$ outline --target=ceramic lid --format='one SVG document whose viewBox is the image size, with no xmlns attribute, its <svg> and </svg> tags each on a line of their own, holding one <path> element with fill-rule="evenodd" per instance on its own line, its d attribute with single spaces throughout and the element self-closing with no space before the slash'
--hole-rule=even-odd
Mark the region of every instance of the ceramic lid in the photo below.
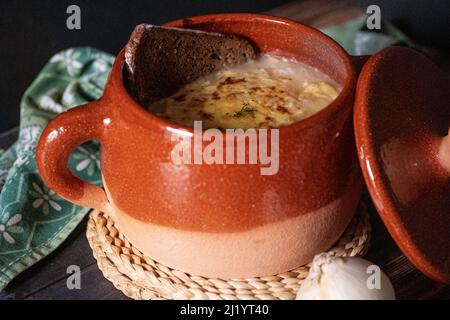
<svg viewBox="0 0 450 320">
<path fill-rule="evenodd" d="M 354 123 L 356 139 L 360 162 L 366 183 L 375 205 L 388 230 L 402 251 L 415 266 L 431 278 L 441 282 L 450 283 L 450 136 L 449 132 L 450 120 L 450 77 L 419 53 L 411 49 L 399 47 L 390 47 L 371 57 L 364 66 L 359 77 L 356 90 Z"/>
</svg>

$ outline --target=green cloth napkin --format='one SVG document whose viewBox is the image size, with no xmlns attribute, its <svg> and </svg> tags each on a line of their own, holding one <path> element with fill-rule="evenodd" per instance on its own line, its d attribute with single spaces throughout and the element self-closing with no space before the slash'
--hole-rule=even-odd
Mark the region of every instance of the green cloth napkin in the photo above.
<svg viewBox="0 0 450 320">
<path fill-rule="evenodd" d="M 20 131 L 18 141 L 7 150 L 0 153 L 0 291 L 17 275 L 50 253 L 61 244 L 90 209 L 70 204 L 45 186 L 37 171 L 34 154 L 37 141 L 44 127 L 55 115 L 72 107 L 100 97 L 113 61 L 113 56 L 92 48 L 84 47 L 65 50 L 52 57 L 25 93 L 21 102 Z M 364 18 L 360 17 L 345 24 L 321 30 L 337 40 L 350 54 L 370 54 L 400 40 L 404 42 L 406 38 L 395 30 L 389 34 L 364 31 Z M 98 145 L 93 141 L 76 148 L 69 161 L 69 166 L 74 174 L 95 184 L 101 185 L 101 181 Z"/>
<path fill-rule="evenodd" d="M 12 278 L 50 253 L 64 241 L 90 209 L 77 206 L 63 199 L 45 186 L 38 173 L 34 156 L 36 144 L 43 129 L 54 116 L 77 105 L 99 98 L 114 60 L 114 56 L 92 48 L 85 47 L 65 50 L 52 57 L 25 93 L 21 101 L 20 128 L 18 141 L 11 147 L 0 155 L 0 291 L 4 288 Z M 69 165 L 74 174 L 95 184 L 101 184 L 99 165 L 98 145 L 94 141 L 78 147 L 69 160 Z"/>
</svg>

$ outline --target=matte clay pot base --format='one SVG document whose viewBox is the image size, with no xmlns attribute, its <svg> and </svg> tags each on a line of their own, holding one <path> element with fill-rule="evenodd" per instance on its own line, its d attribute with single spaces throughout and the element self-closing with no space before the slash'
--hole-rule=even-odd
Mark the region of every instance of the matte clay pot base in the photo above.
<svg viewBox="0 0 450 320">
<path fill-rule="evenodd" d="M 307 277 L 309 270 L 309 265 L 302 266 L 280 274 L 263 277 L 224 280 L 216 278 L 210 278 L 192 275 L 168 267 L 144 255 L 130 243 L 115 225 L 113 219 L 94 209 L 90 214 L 87 229 L 87 237 L 98 265 L 104 276 L 128 297 L 139 300 L 161 299 L 224 300 L 235 299 L 244 300 L 253 299 L 270 300 L 274 299 L 289 300 L 295 299 L 297 291 L 302 281 Z M 338 256 L 360 256 L 365 254 L 369 246 L 370 238 L 370 226 L 369 217 L 364 203 L 361 203 L 358 212 L 336 244 L 327 252 L 333 252 Z"/>
<path fill-rule="evenodd" d="M 436 281 L 450 283 L 450 137 L 449 133 L 450 119 L 450 77 L 422 55 L 410 49 L 398 47 L 391 47 L 371 57 L 362 69 L 357 86 L 354 122 L 356 138 L 360 162 L 368 189 L 376 207 L 388 230 L 402 251 L 417 268 Z"/>
</svg>

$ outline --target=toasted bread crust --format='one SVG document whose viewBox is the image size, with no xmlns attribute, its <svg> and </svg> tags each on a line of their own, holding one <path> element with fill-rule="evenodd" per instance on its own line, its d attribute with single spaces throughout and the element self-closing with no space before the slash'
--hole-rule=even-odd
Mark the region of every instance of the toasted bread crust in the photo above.
<svg viewBox="0 0 450 320">
<path fill-rule="evenodd" d="M 141 105 L 146 106 L 164 97 L 169 96 L 177 91 L 181 86 L 226 66 L 238 65 L 256 57 L 256 51 L 250 42 L 242 38 L 232 35 L 219 34 L 187 29 L 172 28 L 141 24 L 135 28 L 126 47 L 125 57 L 127 68 L 127 75 L 130 91 L 134 97 Z"/>
</svg>

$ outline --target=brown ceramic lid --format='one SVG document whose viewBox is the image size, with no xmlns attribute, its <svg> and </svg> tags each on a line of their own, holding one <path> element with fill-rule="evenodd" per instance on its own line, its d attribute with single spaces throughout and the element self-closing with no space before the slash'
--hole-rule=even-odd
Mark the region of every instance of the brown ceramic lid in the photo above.
<svg viewBox="0 0 450 320">
<path fill-rule="evenodd" d="M 356 91 L 354 124 L 359 158 L 367 186 L 376 207 L 388 230 L 402 251 L 415 266 L 431 278 L 441 282 L 450 283 L 450 137 L 449 133 L 450 119 L 450 77 L 425 57 L 413 50 L 399 47 L 390 47 L 371 57 L 364 66 L 359 77 Z"/>
</svg>

